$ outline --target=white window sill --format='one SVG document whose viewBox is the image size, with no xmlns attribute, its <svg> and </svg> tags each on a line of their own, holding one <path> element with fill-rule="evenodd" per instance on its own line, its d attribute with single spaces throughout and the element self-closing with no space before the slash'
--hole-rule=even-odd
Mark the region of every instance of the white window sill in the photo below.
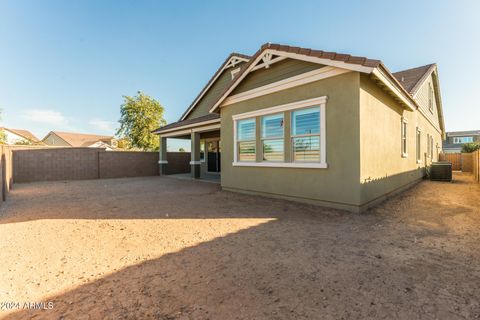
<svg viewBox="0 0 480 320">
<path fill-rule="evenodd" d="M 328 167 L 327 163 L 302 163 L 296 162 L 296 163 L 274 162 L 233 162 L 232 164 L 233 166 L 256 167 L 268 167 L 291 168 L 328 168 Z"/>
<path fill-rule="evenodd" d="M 417 160 L 416 162 L 417 164 L 421 164 L 424 163 L 420 160 Z"/>
<path fill-rule="evenodd" d="M 168 161 L 164 160 L 160 160 L 159 159 L 158 164 L 168 164 Z"/>
<path fill-rule="evenodd" d="M 408 156 L 408 154 L 406 153 L 402 153 L 402 158 L 407 158 Z"/>
</svg>

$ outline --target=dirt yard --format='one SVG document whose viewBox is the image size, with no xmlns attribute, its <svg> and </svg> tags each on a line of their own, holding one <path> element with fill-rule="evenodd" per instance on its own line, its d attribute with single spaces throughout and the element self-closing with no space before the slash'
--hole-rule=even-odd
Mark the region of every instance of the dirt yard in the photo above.
<svg viewBox="0 0 480 320">
<path fill-rule="evenodd" d="M 342 319 L 480 319 L 480 186 L 472 183 L 468 175 L 457 175 L 455 183 L 423 182 L 410 190 L 363 215 L 359 215 L 289 202 L 220 191 L 217 184 L 176 180 L 161 177 L 22 184 L 16 185 L 7 202 L 0 209 L 0 302 L 4 319 Z M 45 310 L 25 309 L 37 301 Z"/>
</svg>

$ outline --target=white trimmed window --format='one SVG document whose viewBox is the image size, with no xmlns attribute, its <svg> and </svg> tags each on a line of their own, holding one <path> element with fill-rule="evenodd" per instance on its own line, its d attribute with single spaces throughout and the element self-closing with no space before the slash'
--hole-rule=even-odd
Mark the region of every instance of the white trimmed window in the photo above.
<svg viewBox="0 0 480 320">
<path fill-rule="evenodd" d="M 401 128 L 401 149 L 402 157 L 406 157 L 408 156 L 407 149 L 407 119 L 402 117 Z"/>
<path fill-rule="evenodd" d="M 429 83 L 428 88 L 428 102 L 429 110 L 432 114 L 433 112 L 433 90 L 432 85 L 433 84 Z"/>
<path fill-rule="evenodd" d="M 313 107 L 292 112 L 291 118 L 292 120 L 292 132 L 293 162 L 320 162 L 320 107 Z"/>
<path fill-rule="evenodd" d="M 454 137 L 453 139 L 453 143 L 456 144 L 460 144 L 473 142 L 473 137 Z"/>
<path fill-rule="evenodd" d="M 417 163 L 420 163 L 422 161 L 421 152 L 421 130 L 418 126 L 416 129 L 416 157 Z"/>
<path fill-rule="evenodd" d="M 283 113 L 278 114 L 263 116 L 261 122 L 262 134 L 263 156 L 263 161 L 275 161 L 280 162 L 284 161 L 284 117 Z"/>
<path fill-rule="evenodd" d="M 426 142 L 427 146 L 427 157 L 430 157 L 431 154 L 430 149 L 430 136 L 431 135 L 427 134 Z"/>
<path fill-rule="evenodd" d="M 256 161 L 256 121 L 254 117 L 249 119 L 239 120 L 237 123 L 237 139 L 238 161 Z"/>
<path fill-rule="evenodd" d="M 326 157 L 326 108 L 327 96 L 315 98 L 257 110 L 240 114 L 233 115 L 234 141 L 235 148 L 233 166 L 239 166 L 307 168 L 327 168 Z M 289 119 L 290 130 L 285 130 L 285 119 Z M 255 134 L 255 123 L 260 126 L 257 138 Z M 259 150 L 254 150 L 257 145 Z"/>
<path fill-rule="evenodd" d="M 433 161 L 434 151 L 433 153 L 434 145 L 434 140 L 432 135 L 430 135 L 430 157 Z"/>
</svg>

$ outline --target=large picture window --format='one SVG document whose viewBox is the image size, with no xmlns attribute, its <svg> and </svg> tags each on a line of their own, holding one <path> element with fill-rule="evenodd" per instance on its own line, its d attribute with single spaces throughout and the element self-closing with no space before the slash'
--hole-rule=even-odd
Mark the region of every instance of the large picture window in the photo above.
<svg viewBox="0 0 480 320">
<path fill-rule="evenodd" d="M 256 122 L 255 117 L 251 119 L 239 120 L 237 123 L 237 139 L 238 161 L 256 161 Z"/>
<path fill-rule="evenodd" d="M 262 134 L 263 156 L 263 160 L 268 161 L 284 161 L 284 118 L 283 113 L 279 114 L 263 116 L 261 122 Z"/>
<path fill-rule="evenodd" d="M 296 162 L 320 162 L 320 108 L 318 107 L 309 108 L 295 111 L 292 112 L 292 134 L 293 160 Z"/>
<path fill-rule="evenodd" d="M 233 166 L 246 167 L 308 168 L 319 168 L 324 169 L 328 168 L 326 148 L 327 141 L 326 136 L 326 110 L 327 96 L 315 98 L 269 107 L 232 115 L 234 134 Z"/>
</svg>

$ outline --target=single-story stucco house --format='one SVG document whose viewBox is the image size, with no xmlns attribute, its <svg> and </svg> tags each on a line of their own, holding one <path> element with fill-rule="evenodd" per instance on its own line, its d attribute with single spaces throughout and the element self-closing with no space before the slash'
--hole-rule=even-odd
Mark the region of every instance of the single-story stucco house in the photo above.
<svg viewBox="0 0 480 320">
<path fill-rule="evenodd" d="M 252 56 L 234 53 L 228 57 L 177 122 L 166 125 L 154 131 L 160 138 L 160 170 L 164 173 L 168 164 L 166 156 L 167 137 L 191 139 L 191 173 L 194 178 L 201 178 L 209 172 L 221 172 L 221 186 L 225 190 L 256 194 L 306 202 L 359 212 L 412 185 L 424 176 L 426 167 L 433 161 L 437 161 L 444 135 L 444 123 L 437 66 L 433 64 L 394 73 L 390 72 L 381 61 L 343 54 L 275 44 L 265 44 Z"/>
<path fill-rule="evenodd" d="M 90 134 L 78 133 L 55 131 L 50 131 L 42 140 L 45 144 L 50 146 L 73 147 L 103 148 L 110 151 L 116 149 L 117 143 L 113 136 L 109 136 Z"/>
</svg>

